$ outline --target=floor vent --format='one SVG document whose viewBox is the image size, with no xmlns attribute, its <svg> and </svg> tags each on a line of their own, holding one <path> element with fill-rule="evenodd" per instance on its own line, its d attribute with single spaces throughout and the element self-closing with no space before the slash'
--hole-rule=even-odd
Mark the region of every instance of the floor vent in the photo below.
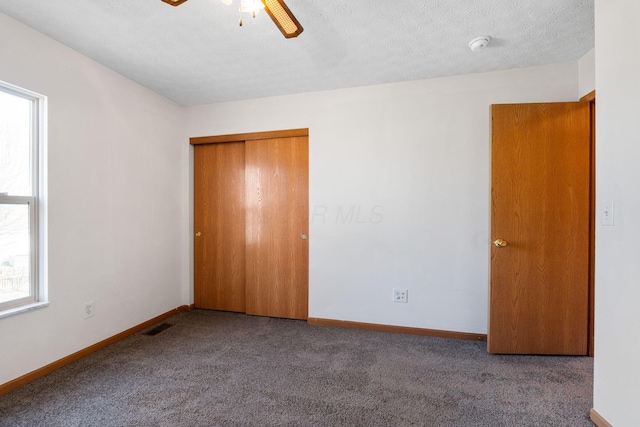
<svg viewBox="0 0 640 427">
<path fill-rule="evenodd" d="M 142 334 L 146 335 L 153 336 L 158 334 L 173 326 L 172 324 L 167 323 L 163 323 L 159 325 L 154 327 L 148 331 Z"/>
</svg>

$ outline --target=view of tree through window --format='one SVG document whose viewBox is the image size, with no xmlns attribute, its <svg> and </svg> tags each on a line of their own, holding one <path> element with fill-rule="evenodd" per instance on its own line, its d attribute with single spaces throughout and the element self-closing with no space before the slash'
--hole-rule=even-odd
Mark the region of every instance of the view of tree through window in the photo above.
<svg viewBox="0 0 640 427">
<path fill-rule="evenodd" d="M 31 199 L 33 195 L 32 174 L 31 124 L 32 100 L 0 90 L 0 304 L 32 297 L 34 288 L 31 282 L 31 261 L 32 243 L 30 226 L 32 215 L 29 210 L 34 209 Z"/>
</svg>

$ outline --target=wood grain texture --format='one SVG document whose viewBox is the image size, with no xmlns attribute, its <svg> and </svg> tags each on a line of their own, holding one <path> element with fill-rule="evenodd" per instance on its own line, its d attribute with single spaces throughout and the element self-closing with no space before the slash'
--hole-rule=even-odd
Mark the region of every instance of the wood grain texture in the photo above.
<svg viewBox="0 0 640 427">
<path fill-rule="evenodd" d="M 202 308 L 240 312 L 245 312 L 245 148 L 242 142 L 201 145 L 195 147 L 194 162 L 194 297 L 196 308 Z"/>
<path fill-rule="evenodd" d="M 97 343 L 69 355 L 38 369 L 6 383 L 0 385 L 0 396 L 47 375 L 76 361 L 132 335 L 169 318 L 181 312 L 190 309 L 185 305 L 169 311 Z"/>
<path fill-rule="evenodd" d="M 596 96 L 596 91 L 594 90 L 581 98 L 580 97 L 580 102 L 595 102 Z"/>
<path fill-rule="evenodd" d="M 309 136 L 309 128 L 302 128 L 300 129 L 295 129 L 275 131 L 271 131 L 248 133 L 211 136 L 197 137 L 190 138 L 190 145 L 209 144 L 235 142 L 242 142 L 256 140 L 295 137 Z"/>
<path fill-rule="evenodd" d="M 593 423 L 598 427 L 612 427 L 612 425 L 594 409 L 590 409 L 590 418 Z"/>
<path fill-rule="evenodd" d="M 327 326 L 368 330 L 425 336 L 476 341 L 486 341 L 487 337 L 485 334 L 479 334 L 451 331 L 438 330 L 421 328 L 396 326 L 390 325 L 376 324 L 329 319 L 317 318 L 309 318 L 307 322 L 312 325 Z"/>
<path fill-rule="evenodd" d="M 308 137 L 290 137 L 246 142 L 246 264 L 247 268 L 246 285 L 246 314 L 298 319 L 308 319 L 308 240 L 300 237 L 308 234 Z"/>
<path fill-rule="evenodd" d="M 493 353 L 539 354 L 566 354 L 583 355 L 587 354 L 589 257 L 590 245 L 589 221 L 590 213 L 590 108 L 588 103 L 559 103 L 549 104 L 492 105 L 492 239 L 505 239 L 509 245 L 503 248 L 492 247 L 488 350 Z"/>
</svg>

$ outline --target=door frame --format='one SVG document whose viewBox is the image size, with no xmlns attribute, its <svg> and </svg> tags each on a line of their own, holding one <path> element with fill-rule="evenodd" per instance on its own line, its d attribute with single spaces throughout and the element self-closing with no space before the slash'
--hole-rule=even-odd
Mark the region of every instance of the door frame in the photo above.
<svg viewBox="0 0 640 427">
<path fill-rule="evenodd" d="M 190 145 L 211 144 L 219 143 L 238 142 L 253 140 L 270 139 L 293 137 L 309 137 L 309 128 L 298 128 L 300 129 L 295 129 L 275 131 L 255 132 L 251 133 L 233 134 L 211 136 L 195 137 L 190 138 Z"/>
<path fill-rule="evenodd" d="M 594 357 L 595 318 L 595 237 L 596 193 L 595 185 L 596 171 L 596 161 L 595 157 L 596 151 L 596 91 L 594 90 L 581 98 L 579 102 L 589 102 L 591 111 L 591 158 L 590 193 L 591 201 L 590 224 L 590 246 L 589 269 L 589 306 L 588 311 L 589 315 L 588 326 L 588 357 Z"/>
</svg>

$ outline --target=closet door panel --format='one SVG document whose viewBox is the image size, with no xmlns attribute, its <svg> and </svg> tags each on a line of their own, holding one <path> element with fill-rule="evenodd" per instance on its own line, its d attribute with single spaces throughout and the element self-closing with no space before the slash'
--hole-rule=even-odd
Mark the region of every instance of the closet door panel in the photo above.
<svg viewBox="0 0 640 427">
<path fill-rule="evenodd" d="M 196 308 L 241 312 L 245 311 L 245 150 L 243 142 L 212 144 L 195 146 L 194 163 L 194 300 Z"/>
<path fill-rule="evenodd" d="M 245 203 L 246 233 L 246 314 L 299 319 L 307 319 L 308 313 L 308 137 L 290 137 L 245 141 L 245 173 L 246 199 Z"/>
</svg>

